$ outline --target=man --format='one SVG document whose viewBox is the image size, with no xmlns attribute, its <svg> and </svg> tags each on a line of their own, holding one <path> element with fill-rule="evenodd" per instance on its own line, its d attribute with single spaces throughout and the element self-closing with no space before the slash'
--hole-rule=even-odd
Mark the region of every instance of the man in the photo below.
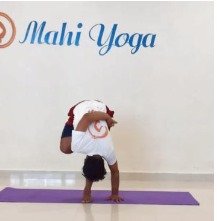
<svg viewBox="0 0 217 221">
<path fill-rule="evenodd" d="M 110 169 L 111 173 L 111 194 L 107 199 L 116 202 L 121 202 L 123 199 L 119 195 L 119 174 L 118 165 L 114 151 L 111 137 L 109 132 L 110 128 L 114 126 L 117 122 L 113 118 L 114 112 L 109 110 L 109 108 L 103 103 L 99 101 L 93 100 L 88 100 L 79 103 L 71 108 L 68 114 L 69 118 L 65 126 L 61 137 L 60 148 L 62 152 L 66 154 L 74 153 L 72 152 L 86 154 L 87 156 L 84 162 L 83 171 L 83 175 L 86 179 L 86 184 L 83 193 L 83 203 L 91 203 L 91 189 L 93 182 L 101 180 L 105 178 L 106 171 L 104 165 L 104 159 L 106 160 Z"/>
</svg>

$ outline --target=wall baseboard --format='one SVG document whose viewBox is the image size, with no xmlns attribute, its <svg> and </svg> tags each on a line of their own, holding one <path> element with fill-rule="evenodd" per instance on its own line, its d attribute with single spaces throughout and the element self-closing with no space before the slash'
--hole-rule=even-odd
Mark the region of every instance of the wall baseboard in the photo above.
<svg viewBox="0 0 217 221">
<path fill-rule="evenodd" d="M 183 181 L 202 182 L 200 181 L 209 182 L 214 182 L 214 174 L 212 173 L 201 174 L 177 173 L 154 173 L 132 172 L 120 172 L 120 176 L 122 180 L 126 180 L 131 179 L 129 180 L 151 181 L 181 181 L 179 182 Z M 83 177 L 81 173 L 81 171 L 27 171 L 17 170 L 19 171 L 13 170 L 0 170 L 0 178 L 18 177 L 22 179 L 22 178 L 43 179 L 70 179 L 70 177 L 74 179 L 83 179 Z M 108 171 L 108 174 L 105 179 L 110 179 L 110 174 Z"/>
</svg>

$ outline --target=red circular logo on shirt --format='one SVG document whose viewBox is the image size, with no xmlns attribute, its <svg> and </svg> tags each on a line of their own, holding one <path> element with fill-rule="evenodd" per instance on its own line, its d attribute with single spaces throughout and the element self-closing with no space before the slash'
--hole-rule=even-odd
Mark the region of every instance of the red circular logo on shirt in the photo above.
<svg viewBox="0 0 217 221">
<path fill-rule="evenodd" d="M 89 132 L 94 139 L 101 138 L 105 138 L 108 134 L 108 128 L 106 126 L 102 126 L 100 122 L 101 121 L 97 121 L 93 123 L 93 127 L 91 128 L 89 125 L 88 130 Z"/>
</svg>

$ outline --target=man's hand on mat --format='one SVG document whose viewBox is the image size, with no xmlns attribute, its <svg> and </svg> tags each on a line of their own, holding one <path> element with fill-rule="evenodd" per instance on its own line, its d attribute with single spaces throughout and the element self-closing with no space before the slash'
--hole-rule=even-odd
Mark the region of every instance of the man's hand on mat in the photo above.
<svg viewBox="0 0 217 221">
<path fill-rule="evenodd" d="M 82 203 L 88 203 L 92 202 L 91 197 L 91 195 L 90 194 L 87 194 L 83 195 Z"/>
<path fill-rule="evenodd" d="M 117 195 L 112 195 L 108 197 L 107 200 L 111 200 L 118 203 L 122 201 L 123 201 L 125 200 L 121 197 Z"/>
</svg>

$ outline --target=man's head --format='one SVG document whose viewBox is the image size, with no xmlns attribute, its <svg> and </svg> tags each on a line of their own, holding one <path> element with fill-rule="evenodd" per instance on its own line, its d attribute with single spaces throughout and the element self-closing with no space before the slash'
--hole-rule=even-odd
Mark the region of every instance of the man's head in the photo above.
<svg viewBox="0 0 217 221">
<path fill-rule="evenodd" d="M 87 179 L 93 182 L 97 181 L 102 180 L 104 179 L 106 174 L 106 170 L 104 166 L 104 161 L 102 157 L 98 155 L 94 155 L 92 156 L 87 156 L 85 160 L 84 159 L 83 173 L 82 175 Z"/>
</svg>

